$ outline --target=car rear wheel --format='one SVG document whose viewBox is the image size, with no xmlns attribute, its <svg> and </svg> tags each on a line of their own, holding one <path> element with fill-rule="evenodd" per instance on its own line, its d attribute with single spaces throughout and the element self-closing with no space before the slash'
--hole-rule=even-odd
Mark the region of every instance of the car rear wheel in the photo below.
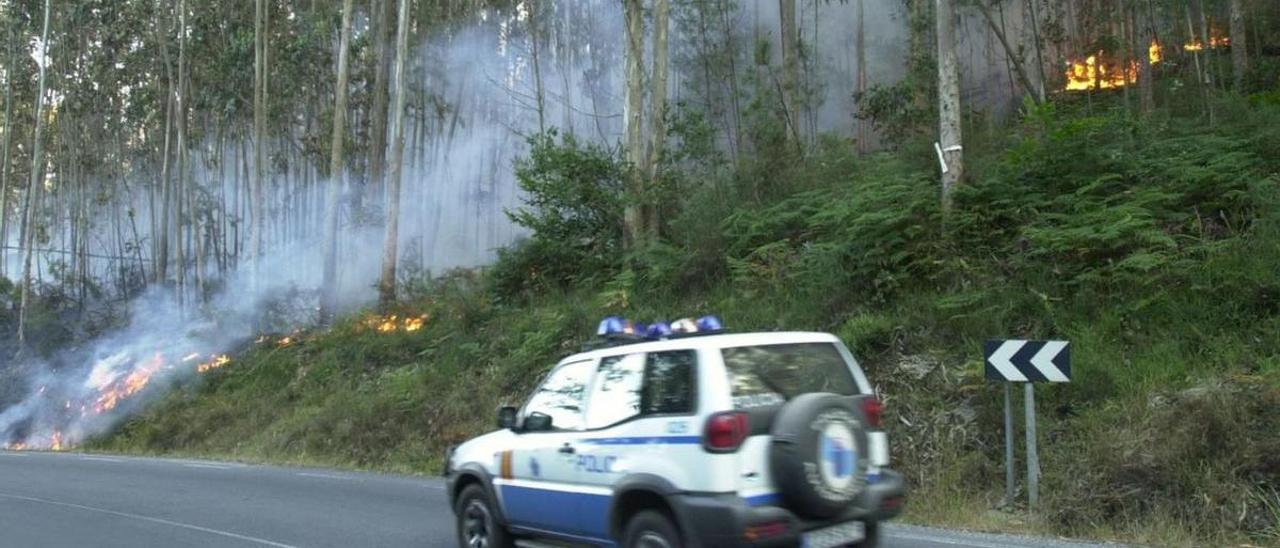
<svg viewBox="0 0 1280 548">
<path fill-rule="evenodd" d="M 494 508 L 483 488 L 478 485 L 470 485 L 463 490 L 458 499 L 455 511 L 459 546 L 463 548 L 514 548 L 514 543 L 510 535 L 495 517 Z"/>
<path fill-rule="evenodd" d="M 679 548 L 683 546 L 677 529 L 670 519 L 663 513 L 650 510 L 646 510 L 635 515 L 628 523 L 625 530 L 623 548 Z"/>
</svg>

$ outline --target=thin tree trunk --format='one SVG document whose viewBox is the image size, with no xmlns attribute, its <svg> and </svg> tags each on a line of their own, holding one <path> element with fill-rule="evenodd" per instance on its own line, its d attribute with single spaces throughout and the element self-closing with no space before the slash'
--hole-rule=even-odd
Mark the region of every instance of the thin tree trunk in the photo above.
<svg viewBox="0 0 1280 548">
<path fill-rule="evenodd" d="M 12 28 L 12 22 L 6 22 L 7 61 L 5 75 L 6 84 L 5 93 L 5 123 L 3 129 L 3 140 L 0 144 L 0 246 L 8 246 L 9 222 L 9 193 L 10 147 L 12 128 L 12 95 L 13 67 L 15 66 L 14 39 Z M 8 253 L 0 249 L 0 277 L 8 276 Z"/>
<path fill-rule="evenodd" d="M 799 52 L 800 42 L 797 29 L 796 0 L 779 0 L 780 24 L 780 36 L 783 64 L 782 98 L 786 120 L 790 138 L 796 143 L 800 143 L 799 114 Z"/>
<path fill-rule="evenodd" d="M 391 60 L 391 31 L 394 3 L 390 0 L 374 0 L 375 24 L 373 31 L 376 62 L 374 87 L 372 97 L 368 158 L 369 176 L 365 190 L 365 198 L 371 204 L 378 204 L 382 203 L 386 164 L 389 82 L 389 67 Z"/>
<path fill-rule="evenodd" d="M 963 175 L 963 165 L 960 94 L 957 55 L 955 45 L 955 16 L 952 0 L 936 0 L 939 109 L 940 139 L 944 168 L 942 175 L 942 202 L 944 211 L 950 208 L 952 191 Z"/>
<path fill-rule="evenodd" d="M 668 44 L 669 14 L 669 0 L 655 0 L 653 12 L 654 36 L 651 90 L 651 112 L 650 119 L 651 129 L 649 154 L 647 160 L 649 188 L 658 188 L 658 184 L 665 146 L 666 129 L 665 118 L 667 108 L 669 51 Z M 650 237 L 657 237 L 660 226 L 660 212 L 658 203 L 648 203 L 646 209 L 645 230 Z"/>
<path fill-rule="evenodd" d="M 1139 89 L 1139 109 L 1141 114 L 1149 114 L 1154 108 L 1154 68 L 1150 54 L 1150 47 L 1155 41 L 1154 33 L 1151 28 L 1154 23 L 1149 16 L 1143 14 L 1141 7 L 1134 6 L 1134 15 L 1135 33 L 1138 37 L 1135 47 L 1139 63 L 1138 85 Z"/>
<path fill-rule="evenodd" d="M 184 213 L 187 209 L 189 178 L 188 154 L 186 142 L 186 122 L 187 114 L 186 97 L 187 75 L 185 44 L 186 26 L 185 0 L 180 0 L 178 7 L 179 33 L 178 82 L 176 99 L 177 111 L 177 180 L 175 238 L 176 249 L 175 260 L 176 296 L 180 309 L 185 303 L 186 268 L 186 243 L 184 239 Z M 192 217 L 192 226 L 194 227 L 194 216 L 188 210 L 187 214 Z"/>
<path fill-rule="evenodd" d="M 1244 84 L 1245 77 L 1248 67 L 1248 53 L 1245 20 L 1244 0 L 1230 0 L 1230 45 L 1232 58 L 1234 87 L 1237 93 L 1244 93 L 1245 89 Z"/>
<path fill-rule="evenodd" d="M 643 103 L 643 56 L 645 45 L 641 0 L 623 0 L 627 43 L 626 54 L 626 76 L 624 106 L 625 135 L 627 159 L 632 165 L 628 180 L 630 198 L 624 211 L 624 238 L 626 247 L 633 247 L 644 238 L 644 223 L 643 206 L 639 197 L 644 194 L 642 117 Z"/>
<path fill-rule="evenodd" d="M 866 92 L 867 86 L 866 67 L 865 18 L 865 0 L 857 0 L 856 9 L 857 21 L 855 29 L 855 60 L 857 64 L 855 84 L 854 88 L 855 96 L 860 97 Z M 867 119 L 860 115 L 857 122 L 857 149 L 860 154 L 866 154 L 869 150 L 869 124 Z"/>
<path fill-rule="evenodd" d="M 31 294 L 31 273 L 34 250 L 34 211 L 33 202 L 41 186 L 43 154 L 44 99 L 46 84 L 46 68 L 48 64 L 48 43 L 51 0 L 45 0 L 44 7 L 41 47 L 34 123 L 33 147 L 30 178 L 25 200 L 24 213 L 26 228 L 24 261 L 20 295 L 19 319 L 17 329 L 18 353 L 22 352 L 25 346 L 25 330 Z"/>
<path fill-rule="evenodd" d="M 535 87 L 535 102 L 540 132 L 546 132 L 545 115 L 545 93 L 541 68 L 541 15 L 537 8 L 539 2 L 531 2 L 526 4 L 529 8 L 529 32 L 531 57 Z"/>
<path fill-rule="evenodd" d="M 260 278 L 260 268 L 265 228 L 264 196 L 265 176 L 267 159 L 265 150 L 268 86 L 268 42 L 267 9 L 265 0 L 256 0 L 256 68 L 254 122 L 254 173 L 249 204 L 251 219 L 250 225 L 249 260 L 251 264 L 251 279 L 256 285 Z"/>
<path fill-rule="evenodd" d="M 393 303 L 396 297 L 396 274 L 397 270 L 401 183 L 404 148 L 404 113 L 407 75 L 405 74 L 406 66 L 410 0 L 399 0 L 399 6 L 394 77 L 395 92 L 391 116 L 391 143 L 392 147 L 387 185 L 388 209 L 384 242 L 381 278 L 379 286 L 380 302 L 384 307 Z"/>
<path fill-rule="evenodd" d="M 1041 39 L 1039 30 L 1040 26 L 1040 21 L 1037 8 L 1037 4 L 1038 0 L 1027 0 L 1032 18 L 1031 30 L 1032 28 L 1034 50 L 1036 55 L 1036 67 L 1039 78 L 1038 87 L 1035 89 L 1039 103 L 1044 103 L 1047 99 L 1047 81 L 1043 59 Z"/>
<path fill-rule="evenodd" d="M 325 205 L 325 232 L 323 238 L 323 295 L 320 311 L 321 324 L 329 325 L 333 319 L 337 302 L 337 279 L 338 275 L 337 252 L 339 201 L 344 179 L 343 142 L 345 135 L 344 127 L 348 100 L 348 64 L 352 9 L 353 0 L 344 0 L 341 22 L 332 134 L 329 173 L 330 182 Z"/>
</svg>

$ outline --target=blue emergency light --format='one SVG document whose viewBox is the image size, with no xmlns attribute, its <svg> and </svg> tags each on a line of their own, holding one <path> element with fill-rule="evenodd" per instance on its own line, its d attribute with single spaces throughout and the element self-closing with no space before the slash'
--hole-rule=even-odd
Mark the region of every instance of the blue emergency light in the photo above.
<svg viewBox="0 0 1280 548">
<path fill-rule="evenodd" d="M 715 332 L 724 330 L 723 325 L 718 317 L 710 315 L 696 319 L 684 318 L 670 323 L 664 322 L 656 322 L 649 324 L 636 323 L 618 316 L 610 316 L 603 319 L 598 326 L 597 335 L 606 338 L 640 338 L 652 340 L 661 340 L 677 335 L 686 335 Z"/>
</svg>

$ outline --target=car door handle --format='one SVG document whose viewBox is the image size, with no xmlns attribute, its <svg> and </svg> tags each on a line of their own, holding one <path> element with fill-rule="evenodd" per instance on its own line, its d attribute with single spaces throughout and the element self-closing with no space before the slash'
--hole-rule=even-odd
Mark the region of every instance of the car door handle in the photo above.
<svg viewBox="0 0 1280 548">
<path fill-rule="evenodd" d="M 576 449 L 572 446 L 567 443 L 561 447 L 558 451 L 564 454 L 572 454 L 576 453 Z"/>
</svg>

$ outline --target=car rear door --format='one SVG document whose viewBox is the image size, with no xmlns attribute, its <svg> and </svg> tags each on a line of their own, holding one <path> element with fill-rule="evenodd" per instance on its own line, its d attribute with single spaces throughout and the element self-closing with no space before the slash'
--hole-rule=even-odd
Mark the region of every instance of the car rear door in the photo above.
<svg viewBox="0 0 1280 548">
<path fill-rule="evenodd" d="M 696 403 L 696 353 L 693 349 L 661 352 L 637 353 L 603 358 L 600 362 L 589 398 L 586 423 L 587 431 L 579 444 L 577 466 L 586 485 L 612 495 L 617 483 L 629 475 L 643 473 L 657 475 L 680 487 L 695 490 L 699 469 L 691 466 L 702 453 L 700 437 L 695 423 Z M 609 539 L 609 499 L 597 504 L 584 499 L 581 514 L 584 533 L 596 538 Z"/>
</svg>

